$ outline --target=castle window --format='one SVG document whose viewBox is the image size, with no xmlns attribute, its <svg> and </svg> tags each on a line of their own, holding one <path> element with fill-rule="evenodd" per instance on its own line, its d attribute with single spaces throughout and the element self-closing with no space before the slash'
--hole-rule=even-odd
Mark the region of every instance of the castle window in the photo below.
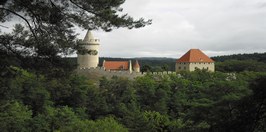
<svg viewBox="0 0 266 132">
<path fill-rule="evenodd" d="M 186 70 L 186 67 L 184 67 L 184 70 Z"/>
<path fill-rule="evenodd" d="M 181 67 L 178 68 L 181 69 Z"/>
</svg>

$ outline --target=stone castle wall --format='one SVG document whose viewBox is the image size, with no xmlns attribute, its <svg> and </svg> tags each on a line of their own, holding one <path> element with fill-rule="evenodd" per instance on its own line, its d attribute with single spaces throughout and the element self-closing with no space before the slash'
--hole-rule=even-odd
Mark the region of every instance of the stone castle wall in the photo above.
<svg viewBox="0 0 266 132">
<path fill-rule="evenodd" d="M 128 79 L 133 79 L 137 77 L 143 76 L 148 73 L 144 72 L 134 72 L 134 70 L 131 74 L 129 71 L 109 71 L 104 69 L 106 68 L 102 67 L 98 67 L 96 68 L 81 68 L 77 69 L 77 73 L 80 75 L 83 75 L 90 78 L 95 79 L 103 77 L 110 78 L 114 76 L 121 77 L 130 78 Z M 151 72 L 148 74 L 161 75 L 172 74 L 176 74 L 176 72 L 168 71 L 169 72 L 164 71 L 166 72 Z"/>
<path fill-rule="evenodd" d="M 197 63 L 193 62 L 193 63 L 182 62 L 180 63 L 176 63 L 176 72 L 184 70 L 187 71 L 195 71 L 196 68 L 203 69 L 207 69 L 209 71 L 214 72 L 215 70 L 215 68 L 214 63 L 212 63 L 204 62 L 206 63 L 202 62 L 195 62 Z"/>
</svg>

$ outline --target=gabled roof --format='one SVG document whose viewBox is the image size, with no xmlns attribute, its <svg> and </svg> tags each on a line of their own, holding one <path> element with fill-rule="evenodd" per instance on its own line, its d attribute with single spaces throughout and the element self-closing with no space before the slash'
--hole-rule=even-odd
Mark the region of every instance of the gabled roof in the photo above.
<svg viewBox="0 0 266 132">
<path fill-rule="evenodd" d="M 179 59 L 175 62 L 215 62 L 211 59 L 200 50 L 198 49 L 191 49 Z"/>
<path fill-rule="evenodd" d="M 129 68 L 129 62 L 127 61 L 104 61 L 103 66 L 103 68 L 104 66 L 106 70 L 128 70 Z"/>
<path fill-rule="evenodd" d="M 140 66 L 137 60 L 136 61 L 133 67 L 136 68 L 140 68 Z"/>
</svg>

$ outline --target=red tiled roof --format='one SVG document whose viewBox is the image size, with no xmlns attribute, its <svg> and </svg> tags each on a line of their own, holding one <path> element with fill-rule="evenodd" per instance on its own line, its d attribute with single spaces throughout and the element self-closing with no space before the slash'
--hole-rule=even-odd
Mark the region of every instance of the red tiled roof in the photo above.
<svg viewBox="0 0 266 132">
<path fill-rule="evenodd" d="M 140 66 L 137 60 L 136 61 L 133 67 L 136 68 L 140 68 Z"/>
<path fill-rule="evenodd" d="M 211 59 L 200 50 L 198 49 L 191 49 L 179 59 L 175 62 L 215 62 Z"/>
<path fill-rule="evenodd" d="M 129 62 L 127 61 L 105 61 L 103 65 L 103 68 L 104 66 L 106 70 L 128 70 L 129 68 Z"/>
</svg>

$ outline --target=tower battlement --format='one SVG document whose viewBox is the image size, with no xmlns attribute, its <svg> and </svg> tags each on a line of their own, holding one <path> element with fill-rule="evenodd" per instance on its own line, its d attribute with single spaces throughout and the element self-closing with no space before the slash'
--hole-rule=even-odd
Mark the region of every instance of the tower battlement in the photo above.
<svg viewBox="0 0 266 132">
<path fill-rule="evenodd" d="M 94 44 L 98 44 L 99 46 L 100 39 L 91 39 L 84 41 L 84 39 L 81 43 L 81 44 L 85 45 L 88 44 L 86 45 Z"/>
</svg>

